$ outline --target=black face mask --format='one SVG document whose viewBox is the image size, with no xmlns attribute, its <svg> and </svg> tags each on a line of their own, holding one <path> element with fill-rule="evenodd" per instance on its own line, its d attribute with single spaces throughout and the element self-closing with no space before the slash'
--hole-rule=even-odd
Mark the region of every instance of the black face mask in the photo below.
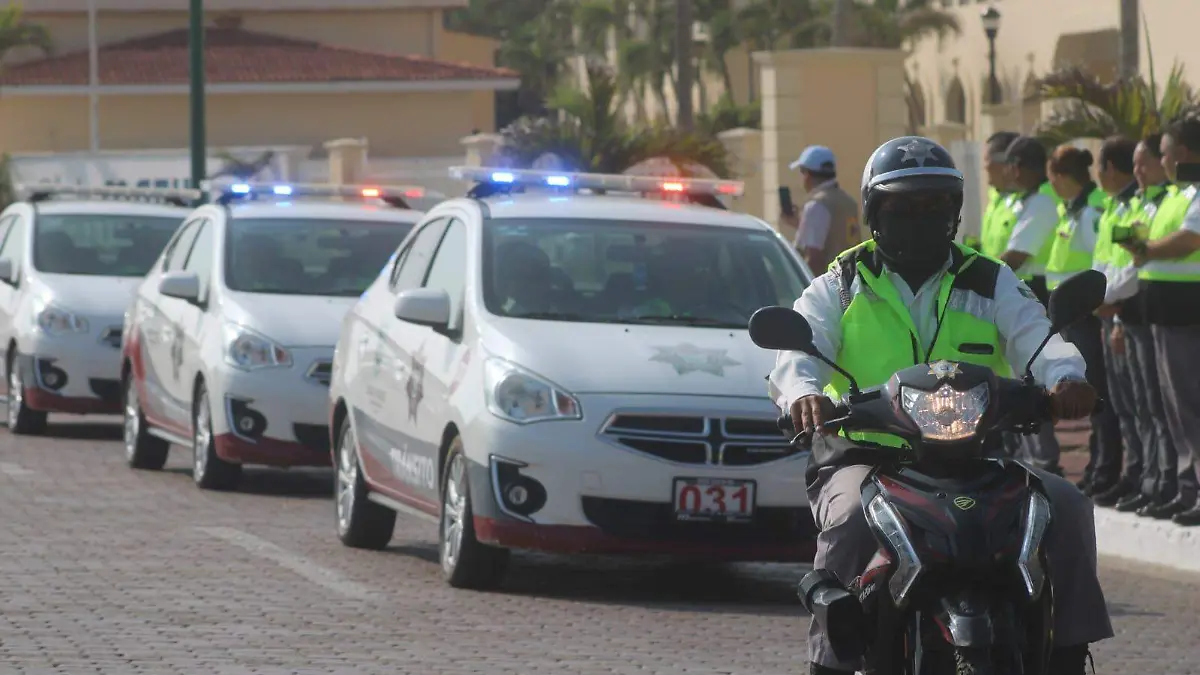
<svg viewBox="0 0 1200 675">
<path fill-rule="evenodd" d="M 925 279 L 937 272 L 948 260 L 952 243 L 952 229 L 948 224 L 952 219 L 947 213 L 928 213 L 922 214 L 882 212 L 875 214 L 873 227 L 878 254 L 893 271 L 907 278 L 914 277 Z"/>
</svg>

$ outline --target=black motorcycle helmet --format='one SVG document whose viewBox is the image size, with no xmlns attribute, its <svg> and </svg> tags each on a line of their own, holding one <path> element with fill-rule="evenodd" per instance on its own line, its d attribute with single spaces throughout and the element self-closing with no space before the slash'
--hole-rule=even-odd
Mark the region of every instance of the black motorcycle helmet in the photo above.
<svg viewBox="0 0 1200 675">
<path fill-rule="evenodd" d="M 931 272 L 945 262 L 960 222 L 963 202 L 964 179 L 947 150 L 931 139 L 917 136 L 907 136 L 887 141 L 872 154 L 865 167 L 861 185 L 864 221 L 872 233 L 878 252 L 889 265 L 898 271 Z"/>
</svg>

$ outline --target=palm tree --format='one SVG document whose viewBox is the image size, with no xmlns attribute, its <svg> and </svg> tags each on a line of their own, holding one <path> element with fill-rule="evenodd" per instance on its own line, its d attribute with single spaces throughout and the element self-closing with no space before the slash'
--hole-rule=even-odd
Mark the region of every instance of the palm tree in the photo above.
<svg viewBox="0 0 1200 675">
<path fill-rule="evenodd" d="M 1093 74 L 1078 68 L 1060 70 L 1040 79 L 1032 99 L 1054 103 L 1053 111 L 1047 119 L 1038 124 L 1034 134 L 1049 146 L 1085 138 L 1105 138 L 1112 135 L 1122 135 L 1136 140 L 1161 129 L 1167 123 L 1200 104 L 1200 99 L 1185 79 L 1182 65 L 1175 64 L 1161 90 L 1152 74 L 1149 82 L 1140 75 L 1121 78 L 1110 84 L 1105 84 Z"/>
<path fill-rule="evenodd" d="M 0 9 L 0 63 L 13 50 L 23 47 L 33 47 L 45 54 L 53 52 L 53 42 L 48 29 L 44 26 L 27 21 L 24 17 L 23 7 L 18 3 L 12 3 Z"/>
<path fill-rule="evenodd" d="M 1138 22 L 1140 9 L 1138 0 L 1120 0 L 1120 60 L 1119 75 L 1126 78 L 1136 76 L 1139 72 L 1139 39 Z"/>
</svg>

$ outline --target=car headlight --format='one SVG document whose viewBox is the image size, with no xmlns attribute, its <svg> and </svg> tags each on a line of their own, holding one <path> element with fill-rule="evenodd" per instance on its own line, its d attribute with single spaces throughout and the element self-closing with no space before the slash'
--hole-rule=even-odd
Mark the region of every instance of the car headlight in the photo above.
<svg viewBox="0 0 1200 675">
<path fill-rule="evenodd" d="M 293 365 L 290 352 L 264 336 L 238 324 L 228 323 L 224 327 L 224 336 L 227 347 L 225 356 L 227 363 L 235 367 L 250 370 L 271 367 L 285 367 Z"/>
<path fill-rule="evenodd" d="M 89 329 L 88 321 L 84 318 L 66 310 L 52 306 L 45 306 L 36 314 L 36 323 L 38 328 L 49 335 L 59 335 L 77 333 L 86 333 Z"/>
<path fill-rule="evenodd" d="M 582 419 L 581 406 L 574 397 L 553 384 L 508 361 L 492 356 L 484 364 L 485 391 L 488 409 L 496 416 L 515 423 L 522 424 L 558 419 Z"/>
<path fill-rule="evenodd" d="M 906 527 L 898 511 L 880 493 L 868 504 L 867 515 L 868 519 L 874 528 L 889 544 L 896 557 L 896 568 L 889 582 L 889 589 L 896 607 L 902 608 L 914 586 L 923 571 L 923 566 L 916 552 Z"/>
<path fill-rule="evenodd" d="M 975 434 L 979 423 L 989 404 L 989 384 L 985 382 L 965 391 L 954 390 L 949 384 L 943 384 L 932 392 L 908 387 L 902 387 L 902 401 L 903 409 L 917 426 L 925 439 L 936 441 L 956 441 L 968 439 Z"/>
<path fill-rule="evenodd" d="M 1045 574 L 1038 555 L 1045 532 L 1051 521 L 1051 507 L 1046 497 L 1038 492 L 1033 492 L 1030 497 L 1026 513 L 1021 546 L 1017 564 L 1030 599 L 1036 599 L 1041 593 L 1045 578 Z"/>
</svg>

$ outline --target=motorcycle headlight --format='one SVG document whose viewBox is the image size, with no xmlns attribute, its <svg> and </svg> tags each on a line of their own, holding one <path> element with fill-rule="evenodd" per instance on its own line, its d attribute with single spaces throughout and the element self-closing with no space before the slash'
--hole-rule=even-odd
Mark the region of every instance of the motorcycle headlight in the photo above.
<svg viewBox="0 0 1200 675">
<path fill-rule="evenodd" d="M 1030 497 L 1026 513 L 1021 546 L 1017 565 L 1030 598 L 1035 599 L 1040 595 L 1045 579 L 1045 574 L 1038 555 L 1045 532 L 1051 521 L 1051 509 L 1048 499 L 1040 493 L 1034 491 Z"/>
<path fill-rule="evenodd" d="M 936 441 L 956 441 L 968 439 L 975 434 L 979 423 L 989 404 L 989 385 L 985 382 L 965 391 L 954 390 L 949 384 L 943 384 L 932 392 L 903 386 L 901 395 L 903 409 L 918 427 L 924 439 Z"/>
<path fill-rule="evenodd" d="M 868 504 L 867 515 L 868 519 L 877 532 L 885 538 L 896 556 L 896 569 L 889 582 L 889 589 L 896 607 L 902 608 L 914 586 L 923 571 L 923 566 L 916 552 L 906 527 L 898 511 L 886 501 L 883 495 L 878 495 Z"/>
<path fill-rule="evenodd" d="M 78 333 L 87 333 L 89 329 L 88 321 L 84 318 L 66 310 L 52 306 L 46 306 L 39 311 L 36 316 L 37 327 L 44 332 L 51 335 L 60 335 Z"/>
<path fill-rule="evenodd" d="M 293 365 L 290 352 L 264 336 L 238 324 L 228 323 L 224 327 L 224 334 L 227 347 L 225 356 L 226 362 L 235 367 L 247 370 L 271 367 L 285 367 Z"/>
<path fill-rule="evenodd" d="M 491 357 L 484 364 L 485 392 L 489 411 L 498 417 L 519 424 L 523 424 L 556 419 L 582 419 L 582 412 L 578 401 L 570 394 L 553 384 L 503 359 Z"/>
</svg>

